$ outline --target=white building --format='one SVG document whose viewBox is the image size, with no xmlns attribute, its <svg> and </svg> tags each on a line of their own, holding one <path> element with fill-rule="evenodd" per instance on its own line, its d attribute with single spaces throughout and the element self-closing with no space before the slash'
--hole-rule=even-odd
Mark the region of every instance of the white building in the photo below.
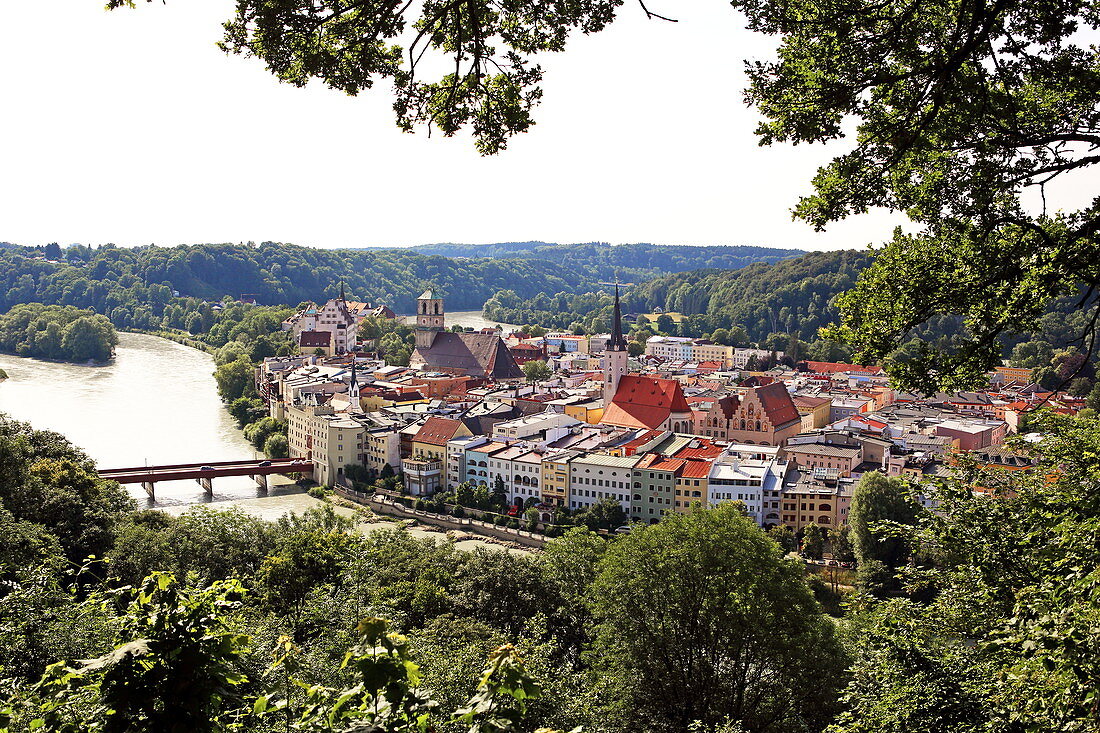
<svg viewBox="0 0 1100 733">
<path fill-rule="evenodd" d="M 778 448 L 763 446 L 748 446 L 734 445 L 715 461 L 708 477 L 708 500 L 711 507 L 726 501 L 740 501 L 745 507 L 746 513 L 760 525 L 780 523 L 780 495 L 789 464 L 777 458 Z"/>
<path fill-rule="evenodd" d="M 734 369 L 745 369 L 754 356 L 758 362 L 770 358 L 773 354 L 778 358 L 784 356 L 784 352 L 774 352 L 762 349 L 750 348 L 734 348 L 732 359 Z"/>
<path fill-rule="evenodd" d="M 691 361 L 693 357 L 693 339 L 685 337 L 653 336 L 647 339 L 645 355 L 665 360 Z"/>
<path fill-rule="evenodd" d="M 568 434 L 570 427 L 581 424 L 579 420 L 560 412 L 544 412 L 529 415 L 497 423 L 493 428 L 493 437 L 497 439 L 525 439 L 540 442 L 550 442 Z"/>
<path fill-rule="evenodd" d="M 364 463 L 364 426 L 344 413 L 335 413 L 330 405 L 289 405 L 287 409 L 289 454 L 291 458 L 306 458 L 314 464 L 313 480 L 322 485 L 333 485 L 343 480 L 345 465 Z"/>
<path fill-rule="evenodd" d="M 569 462 L 570 482 L 568 495 L 570 509 L 577 509 L 589 507 L 605 497 L 615 499 L 629 516 L 631 509 L 631 482 L 633 469 L 640 459 L 636 457 L 620 457 L 601 454 L 591 454 L 576 458 Z"/>
</svg>

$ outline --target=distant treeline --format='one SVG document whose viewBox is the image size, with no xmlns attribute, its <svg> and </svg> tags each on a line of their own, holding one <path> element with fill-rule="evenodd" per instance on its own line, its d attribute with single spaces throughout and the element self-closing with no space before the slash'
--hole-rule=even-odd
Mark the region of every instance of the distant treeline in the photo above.
<svg viewBox="0 0 1100 733">
<path fill-rule="evenodd" d="M 18 355 L 75 362 L 104 361 L 110 359 L 118 339 L 115 329 L 107 318 L 91 311 L 69 306 L 44 305 L 32 303 L 16 305 L 0 317 L 0 350 Z"/>
<path fill-rule="evenodd" d="M 803 254 L 802 250 L 737 245 L 725 246 L 677 246 L 642 243 L 616 245 L 600 242 L 576 244 L 555 244 L 533 241 L 476 245 L 462 244 L 433 244 L 408 248 L 411 252 L 452 257 L 475 258 L 481 257 L 534 259 L 543 260 L 576 270 L 591 279 L 601 281 L 639 282 L 659 275 L 708 268 L 736 269 L 755 263 L 772 263 Z"/>
<path fill-rule="evenodd" d="M 337 294 L 343 281 L 349 299 L 385 303 L 399 313 L 413 313 L 416 298 L 427 286 L 444 295 L 450 310 L 480 309 L 493 293 L 508 288 L 526 300 L 540 294 L 596 290 L 598 280 L 638 278 L 706 266 L 736 267 L 763 259 L 770 261 L 790 255 L 791 251 L 759 248 L 669 247 L 650 245 L 558 245 L 538 247 L 515 257 L 452 258 L 409 250 L 327 250 L 268 242 L 261 244 L 208 244 L 133 248 L 48 245 L 44 248 L 9 246 L 0 248 L 0 311 L 18 303 L 34 302 L 95 308 L 120 328 L 153 328 L 161 310 L 172 302 L 174 291 L 184 298 L 217 301 L 226 296 L 252 296 L 259 304 L 292 305 L 307 301 L 322 301 Z"/>
<path fill-rule="evenodd" d="M 820 327 L 831 322 L 838 315 L 831 304 L 833 298 L 853 285 L 858 275 L 870 262 L 870 256 L 864 252 L 838 251 L 805 254 L 771 264 L 760 262 L 738 269 L 701 269 L 658 277 L 623 291 L 623 310 L 628 313 L 677 312 L 689 316 L 679 327 L 677 335 L 700 337 L 708 335 L 717 329 L 743 328 L 752 342 L 763 342 L 774 333 L 791 334 L 800 331 L 804 338 L 813 338 Z M 563 292 L 526 298 L 513 290 L 503 290 L 486 302 L 485 312 L 488 317 L 510 323 L 528 323 L 557 328 L 579 329 L 594 332 L 606 331 L 610 324 L 612 297 L 607 290 L 577 294 Z"/>
</svg>

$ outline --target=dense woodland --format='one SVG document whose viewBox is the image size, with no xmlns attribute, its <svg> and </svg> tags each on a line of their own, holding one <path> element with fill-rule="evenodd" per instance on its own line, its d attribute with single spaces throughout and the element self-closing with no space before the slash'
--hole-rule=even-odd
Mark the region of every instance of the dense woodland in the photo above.
<svg viewBox="0 0 1100 733">
<path fill-rule="evenodd" d="M 35 303 L 16 305 L 0 317 L 0 350 L 24 356 L 81 363 L 91 361 L 102 362 L 111 358 L 118 339 L 115 329 L 107 318 L 90 310 L 84 310 L 71 306 L 45 306 Z"/>
<path fill-rule="evenodd" d="M 596 282 L 638 273 L 646 276 L 714 265 L 736 267 L 754 261 L 775 261 L 796 252 L 761 248 L 667 247 L 652 245 L 549 245 L 510 258 L 450 257 L 395 249 L 361 250 L 326 250 L 268 242 L 261 244 L 213 244 L 126 248 L 49 245 L 45 248 L 26 248 L 10 245 L 0 249 L 0 310 L 25 302 L 92 307 L 123 328 L 155 329 L 177 291 L 182 298 L 219 301 L 226 296 L 252 295 L 259 304 L 283 305 L 334 297 L 343 282 L 351 299 L 387 304 L 401 314 L 415 311 L 415 298 L 428 286 L 443 294 L 451 310 L 479 309 L 494 292 L 508 288 L 527 298 L 540 293 L 573 292 L 595 288 Z M 170 324 L 184 329 L 192 325 L 184 322 Z"/>
<path fill-rule="evenodd" d="M 538 259 L 580 271 L 593 280 L 605 282 L 640 282 L 659 275 L 708 268 L 736 269 L 758 262 L 772 263 L 802 254 L 801 250 L 732 245 L 726 246 L 672 246 L 643 243 L 619 245 L 597 242 L 578 244 L 550 244 L 542 242 L 506 243 L 478 245 L 444 244 L 423 245 L 410 248 L 413 252 L 451 257 L 475 258 L 480 257 Z"/>
</svg>

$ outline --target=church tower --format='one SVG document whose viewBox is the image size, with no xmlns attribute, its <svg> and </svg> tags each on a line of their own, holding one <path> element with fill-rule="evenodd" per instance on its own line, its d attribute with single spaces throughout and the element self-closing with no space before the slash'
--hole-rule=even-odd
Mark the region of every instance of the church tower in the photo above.
<svg viewBox="0 0 1100 733">
<path fill-rule="evenodd" d="M 416 348 L 421 349 L 431 348 L 437 334 L 444 330 L 444 310 L 442 298 L 436 297 L 430 288 L 417 298 L 417 308 L 415 338 Z"/>
<path fill-rule="evenodd" d="M 603 395 L 605 408 L 610 404 L 616 393 L 621 377 L 627 372 L 628 353 L 626 340 L 623 336 L 618 284 L 616 282 L 613 320 L 610 337 L 606 349 L 604 357 L 604 372 Z"/>
</svg>

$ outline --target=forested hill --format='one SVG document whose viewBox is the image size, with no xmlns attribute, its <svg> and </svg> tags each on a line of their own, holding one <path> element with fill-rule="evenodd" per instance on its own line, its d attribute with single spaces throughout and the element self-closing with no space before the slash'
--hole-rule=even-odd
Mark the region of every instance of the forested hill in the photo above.
<svg viewBox="0 0 1100 733">
<path fill-rule="evenodd" d="M 628 281 L 708 265 L 736 267 L 761 259 L 777 260 L 793 252 L 751 247 L 666 247 L 650 245 L 611 246 L 598 244 L 538 246 L 519 257 L 451 257 L 401 249 L 320 249 L 269 242 L 261 244 L 209 244 L 131 248 L 82 246 L 34 248 L 12 246 L 0 249 L 0 311 L 26 301 L 94 308 L 101 313 L 164 299 L 161 288 L 178 291 L 181 296 L 213 300 L 249 294 L 262 304 L 292 304 L 334 296 L 343 280 L 350 298 L 387 304 L 399 312 L 413 312 L 415 297 L 429 285 L 446 297 L 450 310 L 478 309 L 496 292 L 507 288 L 525 300 L 541 294 L 588 292 L 597 288 L 596 282 L 618 276 Z"/>
<path fill-rule="evenodd" d="M 834 319 L 836 314 L 830 303 L 835 296 L 851 287 L 861 271 L 869 265 L 872 257 L 865 251 L 843 250 L 828 252 L 815 252 L 771 264 L 757 263 L 735 271 L 707 269 L 658 277 L 633 288 L 628 295 L 627 306 L 631 311 L 650 312 L 655 308 L 687 314 L 703 314 L 712 328 L 741 325 L 754 340 L 763 340 L 768 334 L 801 332 L 804 337 L 811 336 Z"/>
<path fill-rule="evenodd" d="M 631 313 L 652 313 L 656 308 L 689 316 L 677 326 L 678 335 L 694 337 L 708 336 L 716 329 L 743 328 L 751 341 L 762 342 L 779 333 L 784 343 L 788 335 L 798 331 L 805 338 L 815 338 L 818 328 L 831 322 L 837 315 L 831 304 L 833 297 L 851 287 L 861 271 L 871 262 L 869 253 L 849 251 L 807 253 L 771 264 L 760 262 L 738 269 L 703 269 L 664 275 L 641 282 L 624 293 L 624 308 Z M 591 332 L 604 332 L 609 328 L 612 299 L 607 288 L 587 293 L 560 293 L 525 298 L 510 289 L 497 293 L 485 304 L 485 312 L 491 318 L 512 323 L 527 323 L 557 328 L 578 328 Z"/>
<path fill-rule="evenodd" d="M 486 257 L 543 260 L 574 269 L 594 280 L 610 281 L 617 277 L 625 282 L 639 282 L 658 275 L 707 268 L 737 269 L 758 262 L 772 263 L 803 254 L 803 250 L 770 248 L 754 246 L 679 246 L 642 243 L 616 245 L 600 242 L 573 244 L 554 244 L 533 241 L 473 245 L 467 244 L 430 244 L 410 248 L 405 251 L 451 257 L 478 258 Z"/>
<path fill-rule="evenodd" d="M 458 260 L 397 250 L 324 250 L 286 244 L 266 243 L 259 245 L 211 244 L 132 248 L 72 246 L 54 253 L 55 262 L 32 259 L 42 251 L 31 249 L 0 251 L 0 310 L 25 301 L 92 307 L 103 313 L 123 304 L 148 302 L 151 290 L 163 287 L 191 297 L 218 300 L 225 296 L 253 295 L 262 304 L 291 304 L 330 297 L 339 292 L 339 283 L 344 280 L 349 298 L 388 304 L 399 312 L 413 312 L 415 298 L 429 284 L 446 297 L 449 309 L 478 309 L 496 291 L 508 287 L 528 297 L 544 291 L 574 290 L 592 286 L 587 277 L 574 270 L 541 260 Z"/>
</svg>

